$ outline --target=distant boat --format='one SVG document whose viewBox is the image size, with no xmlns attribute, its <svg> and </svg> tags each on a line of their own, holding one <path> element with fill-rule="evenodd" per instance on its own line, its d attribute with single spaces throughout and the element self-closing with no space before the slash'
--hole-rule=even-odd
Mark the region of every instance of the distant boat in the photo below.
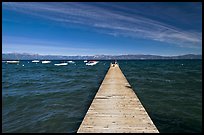
<svg viewBox="0 0 204 135">
<path fill-rule="evenodd" d="M 76 63 L 73 61 L 66 61 L 69 63 Z"/>
<path fill-rule="evenodd" d="M 19 63 L 19 61 L 5 61 L 10 64 L 15 64 Z"/>
<path fill-rule="evenodd" d="M 60 66 L 64 66 L 69 64 L 67 63 L 58 63 L 60 64 L 55 64 L 53 65 Z"/>
<path fill-rule="evenodd" d="M 84 60 L 84 63 L 88 62 L 86 61 L 88 60 Z"/>
<path fill-rule="evenodd" d="M 38 60 L 33 60 L 32 62 L 34 63 L 38 63 L 40 61 Z"/>
<path fill-rule="evenodd" d="M 90 65 L 91 66 L 95 65 L 100 61 L 90 61 L 86 63 L 86 65 Z"/>
<path fill-rule="evenodd" d="M 42 65 L 43 64 L 51 63 L 51 61 L 42 61 Z"/>
</svg>

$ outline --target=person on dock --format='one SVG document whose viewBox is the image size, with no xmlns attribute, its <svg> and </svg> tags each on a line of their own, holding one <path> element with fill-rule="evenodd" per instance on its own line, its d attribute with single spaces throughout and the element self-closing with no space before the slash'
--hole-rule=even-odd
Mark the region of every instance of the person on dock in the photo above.
<svg viewBox="0 0 204 135">
<path fill-rule="evenodd" d="M 115 59 L 113 63 L 111 63 L 111 64 L 114 68 L 117 63 L 117 61 Z"/>
<path fill-rule="evenodd" d="M 115 60 L 115 64 L 117 64 L 117 60 Z"/>
</svg>

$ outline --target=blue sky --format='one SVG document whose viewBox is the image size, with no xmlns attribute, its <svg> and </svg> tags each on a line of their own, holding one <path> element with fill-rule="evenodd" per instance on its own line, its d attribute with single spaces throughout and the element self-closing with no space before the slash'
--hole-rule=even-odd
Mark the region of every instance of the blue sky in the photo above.
<svg viewBox="0 0 204 135">
<path fill-rule="evenodd" d="M 99 55 L 103 54 L 108 55 L 133 54 L 151 54 L 167 56 L 189 54 L 202 54 L 202 3 L 194 2 L 163 2 L 120 2 L 115 3 L 105 2 L 89 2 L 79 3 L 73 2 L 63 3 L 61 2 L 57 3 L 49 2 L 45 3 L 41 2 L 25 2 L 27 3 L 20 2 L 16 3 L 3 2 L 2 7 L 2 47 L 3 53 L 25 53 L 40 54 L 44 55 L 48 54 L 55 55 Z"/>
</svg>

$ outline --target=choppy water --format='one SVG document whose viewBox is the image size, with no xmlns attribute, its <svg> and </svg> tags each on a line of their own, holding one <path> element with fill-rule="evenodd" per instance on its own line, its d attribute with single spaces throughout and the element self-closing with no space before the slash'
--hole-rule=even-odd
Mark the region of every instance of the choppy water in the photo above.
<svg viewBox="0 0 204 135">
<path fill-rule="evenodd" d="M 2 107 L 2 128 L 3 132 L 67 132 L 76 132 L 84 117 L 109 67 L 110 61 L 100 61 L 96 66 L 86 66 L 83 61 L 78 61 L 74 64 L 70 64 L 66 66 L 54 66 L 54 63 L 59 63 L 59 61 L 54 61 L 50 64 L 33 63 L 30 61 L 21 61 L 19 65 L 2 63 L 2 96 L 3 100 Z M 137 61 L 118 61 L 121 69 L 136 93 L 141 100 L 142 103 L 160 132 L 202 132 L 202 60 L 139 60 Z"/>
</svg>

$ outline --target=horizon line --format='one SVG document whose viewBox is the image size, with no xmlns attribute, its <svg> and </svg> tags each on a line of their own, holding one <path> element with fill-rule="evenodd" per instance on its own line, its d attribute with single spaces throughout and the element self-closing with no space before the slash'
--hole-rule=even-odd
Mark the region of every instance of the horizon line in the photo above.
<svg viewBox="0 0 204 135">
<path fill-rule="evenodd" d="M 26 52 L 22 53 L 15 52 L 11 52 L 3 53 L 2 51 L 2 54 L 20 54 L 33 55 L 48 56 L 46 55 L 57 56 L 103 56 L 101 55 L 105 56 L 103 55 L 108 56 L 114 56 L 129 55 L 151 55 L 155 56 L 170 57 L 176 56 L 191 55 L 201 55 L 202 57 L 202 54 L 196 54 L 190 53 L 175 55 L 166 55 L 152 54 L 119 54 L 115 55 L 107 54 L 101 54 L 87 55 L 66 55 L 52 54 L 45 54 L 31 53 L 24 53 Z"/>
</svg>

